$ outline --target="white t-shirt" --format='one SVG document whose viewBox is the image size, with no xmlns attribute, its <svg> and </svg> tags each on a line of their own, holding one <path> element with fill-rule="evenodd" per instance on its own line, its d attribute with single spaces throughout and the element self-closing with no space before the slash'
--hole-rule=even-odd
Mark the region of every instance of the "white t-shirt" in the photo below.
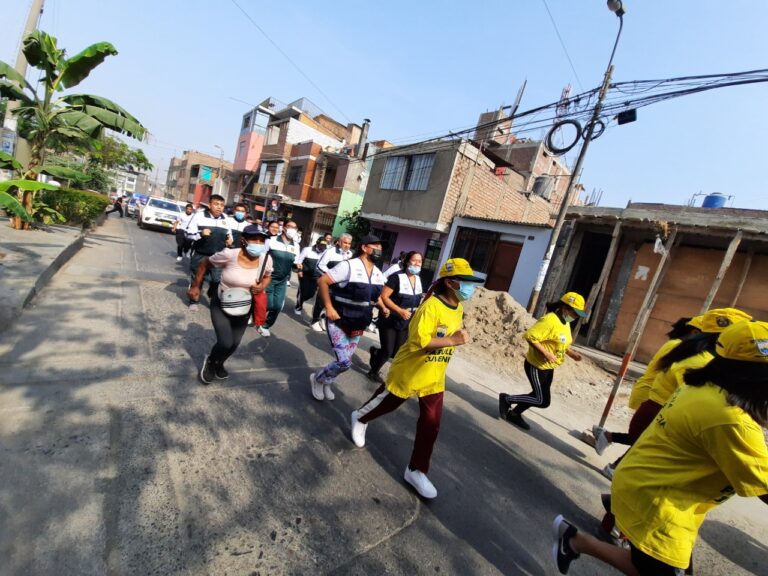
<svg viewBox="0 0 768 576">
<path fill-rule="evenodd" d="M 227 248 L 208 257 L 211 264 L 218 268 L 222 268 L 222 273 L 220 285 L 222 290 L 233 288 L 249 288 L 257 283 L 261 270 L 262 266 L 265 266 L 264 277 L 271 277 L 272 269 L 272 261 L 271 257 L 267 256 L 265 265 L 261 261 L 259 266 L 255 268 L 245 268 L 240 266 L 238 259 L 241 249 L 231 249 Z"/>
</svg>

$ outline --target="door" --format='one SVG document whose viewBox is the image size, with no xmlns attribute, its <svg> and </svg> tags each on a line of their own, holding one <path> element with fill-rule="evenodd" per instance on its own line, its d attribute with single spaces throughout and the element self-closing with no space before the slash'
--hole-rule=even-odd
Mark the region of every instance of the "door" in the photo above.
<svg viewBox="0 0 768 576">
<path fill-rule="evenodd" d="M 485 286 L 487 289 L 508 292 L 519 258 L 522 248 L 522 244 L 517 244 L 504 242 L 500 242 L 497 246 L 493 260 L 489 269 Z"/>
</svg>

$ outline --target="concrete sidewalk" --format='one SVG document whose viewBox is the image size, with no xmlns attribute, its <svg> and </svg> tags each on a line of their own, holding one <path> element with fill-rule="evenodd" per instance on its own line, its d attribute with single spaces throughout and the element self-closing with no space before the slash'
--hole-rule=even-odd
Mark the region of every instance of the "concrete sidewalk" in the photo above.
<svg viewBox="0 0 768 576">
<path fill-rule="evenodd" d="M 11 229 L 9 218 L 0 217 L 0 332 L 8 330 L 19 317 L 22 310 L 30 304 L 38 293 L 51 279 L 56 272 L 81 248 L 87 232 L 77 227 L 53 225 L 27 231 Z"/>
</svg>

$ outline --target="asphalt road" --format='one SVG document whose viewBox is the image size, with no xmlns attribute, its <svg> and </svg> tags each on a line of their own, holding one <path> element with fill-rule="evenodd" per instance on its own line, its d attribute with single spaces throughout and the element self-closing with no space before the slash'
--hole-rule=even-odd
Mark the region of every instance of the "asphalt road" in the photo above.
<svg viewBox="0 0 768 576">
<path fill-rule="evenodd" d="M 509 384 L 468 359 L 455 359 L 451 366 L 443 422 L 430 475 L 439 492 L 437 500 L 424 503 L 401 481 L 410 453 L 417 414 L 415 401 L 369 426 L 366 449 L 355 449 L 348 437 L 348 416 L 376 387 L 363 376 L 369 342 L 364 340 L 353 370 L 341 377 L 335 402 L 315 402 L 309 393 L 308 374 L 331 359 L 327 338 L 306 329 L 307 311 L 300 320 L 287 305 L 269 340 L 249 329 L 238 352 L 228 363 L 231 379 L 205 388 L 198 383 L 198 366 L 214 340 L 207 308 L 191 314 L 183 303 L 188 274 L 176 261 L 173 235 L 137 229 L 134 221 L 113 216 L 85 244 L 0 343 L 0 575 L 75 574 L 424 574 L 552 574 L 550 520 L 561 511 L 584 528 L 593 529 L 600 515 L 599 494 L 609 488 L 598 468 L 605 462 L 573 436 L 594 418 L 575 407 L 559 405 L 532 416 L 533 429 L 528 435 L 499 420 L 493 389 Z M 727 575 L 766 574 L 768 522 L 763 509 L 746 500 L 736 500 L 719 509 L 705 525 L 696 554 L 700 574 Z M 616 573 L 586 557 L 572 566 L 571 575 Z"/>
</svg>

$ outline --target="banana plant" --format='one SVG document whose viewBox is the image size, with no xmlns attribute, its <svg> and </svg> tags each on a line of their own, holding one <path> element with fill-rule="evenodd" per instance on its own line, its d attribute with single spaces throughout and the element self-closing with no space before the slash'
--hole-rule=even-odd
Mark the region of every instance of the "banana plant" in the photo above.
<svg viewBox="0 0 768 576">
<path fill-rule="evenodd" d="M 28 166 L 15 168 L 22 180 L 35 181 L 42 172 L 58 178 L 77 179 L 79 173 L 64 167 L 45 164 L 47 152 L 53 148 L 71 145 L 86 145 L 100 138 L 106 128 L 142 141 L 147 129 L 133 116 L 117 104 L 103 97 L 85 94 L 59 94 L 66 89 L 75 87 L 108 57 L 117 54 L 117 50 L 109 42 L 100 42 L 90 46 L 68 59 L 65 50 L 58 48 L 56 38 L 42 31 L 34 31 L 23 40 L 22 51 L 29 65 L 42 72 L 36 87 L 31 84 L 9 64 L 0 61 L 0 97 L 9 98 L 11 113 L 16 117 L 19 136 L 30 142 L 31 156 Z M 32 212 L 34 192 L 43 188 L 20 184 L 15 179 L 16 184 L 0 188 L 7 193 L 11 187 L 22 192 L 22 208 L 28 215 Z M 17 216 L 14 223 L 16 228 L 28 228 L 30 223 L 14 211 Z"/>
</svg>

